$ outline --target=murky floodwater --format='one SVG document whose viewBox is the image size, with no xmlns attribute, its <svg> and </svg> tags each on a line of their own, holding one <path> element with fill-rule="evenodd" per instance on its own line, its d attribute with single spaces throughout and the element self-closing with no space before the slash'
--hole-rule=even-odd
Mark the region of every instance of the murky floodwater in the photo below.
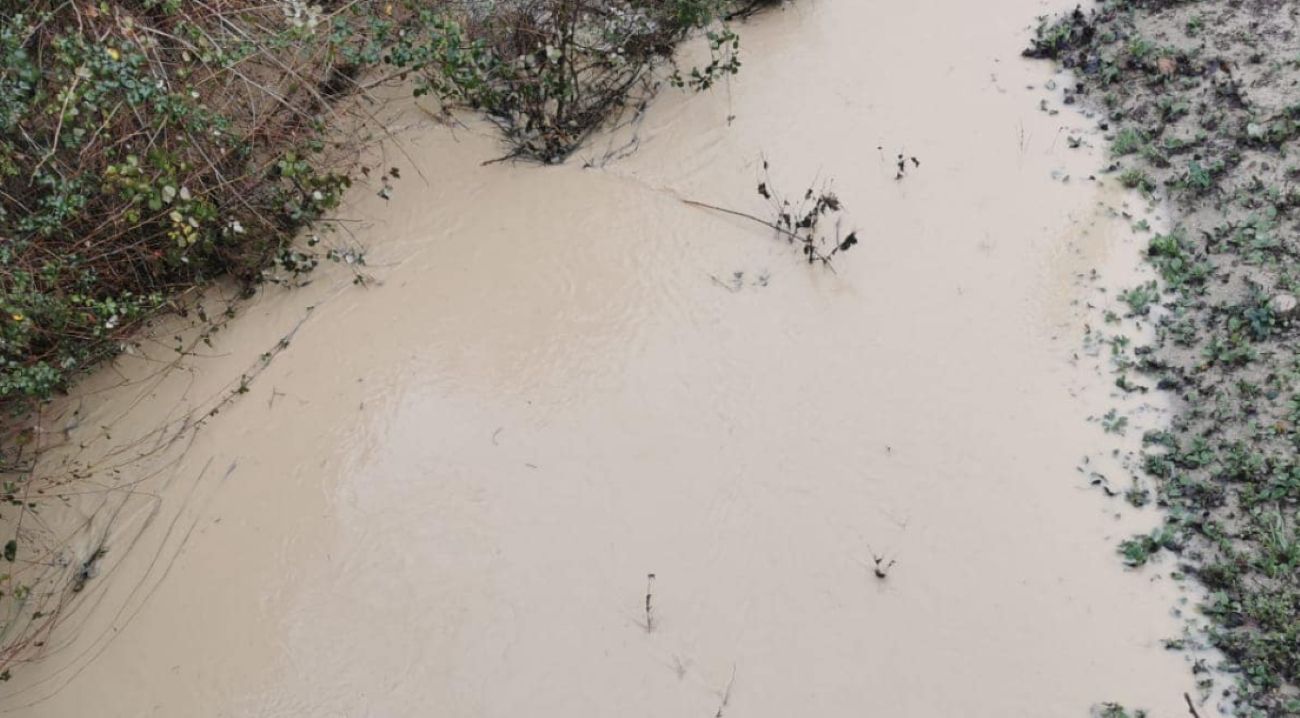
<svg viewBox="0 0 1300 718">
<path fill-rule="evenodd" d="M 1053 7 L 1038 0 L 880 2 L 804 0 L 744 26 L 745 70 L 730 86 L 700 97 L 666 92 L 648 110 L 634 156 L 583 170 L 623 139 L 597 139 L 567 167 L 480 166 L 501 150 L 485 128 L 446 129 L 415 108 L 398 111 L 381 166 L 402 168 L 390 202 L 358 187 L 338 240 L 363 244 L 378 286 L 359 288 L 337 267 L 300 291 L 269 290 L 179 369 L 132 357 L 89 381 L 63 410 L 81 407 L 68 435 L 99 457 L 96 487 L 133 488 L 109 534 L 104 570 L 69 606 L 43 660 L 17 669 L 0 707 L 28 716 L 1082 716 L 1095 701 L 1116 700 L 1174 717 L 1192 680 L 1183 659 L 1158 645 L 1180 629 L 1170 610 L 1180 594 L 1167 578 L 1120 570 L 1114 542 L 1154 517 L 1122 518 L 1076 467 L 1118 444 L 1085 418 L 1119 405 L 1108 377 L 1080 349 L 1087 304 L 1107 301 L 1100 287 L 1130 284 L 1139 241 L 1113 213 L 1127 198 L 1086 178 L 1103 161 L 1098 149 L 1068 147 L 1086 121 L 1038 110 L 1049 68 L 1018 59 L 1027 24 Z M 865 240 L 827 272 L 801 263 L 798 253 L 750 223 L 682 204 L 685 197 L 756 213 L 760 155 L 788 194 L 830 177 Z M 197 433 L 147 434 L 165 421 L 208 410 L 295 327 L 292 342 Z M 897 182 L 893 160 L 901 152 L 921 162 Z M 883 582 L 872 574 L 873 553 L 896 562 Z M 653 632 L 645 628 L 647 574 L 653 573 Z"/>
</svg>

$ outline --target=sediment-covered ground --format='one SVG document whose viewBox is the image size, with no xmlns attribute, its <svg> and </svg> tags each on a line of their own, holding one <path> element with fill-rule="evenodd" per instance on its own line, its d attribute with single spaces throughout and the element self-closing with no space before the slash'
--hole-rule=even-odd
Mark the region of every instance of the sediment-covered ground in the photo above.
<svg viewBox="0 0 1300 718">
<path fill-rule="evenodd" d="M 1155 480 L 1155 495 L 1132 494 L 1134 504 L 1154 500 L 1169 516 L 1160 530 L 1124 543 L 1125 560 L 1137 565 L 1172 551 L 1168 565 L 1199 580 L 1209 593 L 1198 609 L 1212 625 L 1193 634 L 1224 652 L 1235 684 L 1226 702 L 1237 715 L 1300 715 L 1300 417 L 1298 317 L 1300 170 L 1294 155 L 1300 147 L 1300 6 L 1272 0 L 1177 2 L 1119 0 L 1048 20 L 1028 54 L 1056 59 L 1075 73 L 1079 84 L 1062 88 L 1066 101 L 1096 109 L 1113 157 L 1110 174 L 1168 209 L 1173 225 L 1151 235 L 1145 254 L 1160 281 L 1130 287 L 1124 295 L 1130 315 L 1152 316 L 1158 335 L 1116 363 L 1120 378 L 1134 390 L 1165 389 L 1178 399 L 1170 427 L 1146 434 L 1145 473 Z"/>
</svg>

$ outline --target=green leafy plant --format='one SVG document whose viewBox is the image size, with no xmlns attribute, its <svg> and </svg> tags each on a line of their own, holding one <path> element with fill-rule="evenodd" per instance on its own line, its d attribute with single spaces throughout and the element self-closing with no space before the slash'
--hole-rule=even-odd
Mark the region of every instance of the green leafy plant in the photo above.
<svg viewBox="0 0 1300 718">
<path fill-rule="evenodd" d="M 675 86 L 706 90 L 722 78 L 740 71 L 739 37 L 726 23 L 735 4 L 724 0 L 624 0 L 612 3 L 595 0 L 523 0 L 499 5 L 488 13 L 451 15 L 439 8 L 418 10 L 415 29 L 400 34 L 384 59 L 395 68 L 418 75 L 417 94 L 433 94 L 446 103 L 482 111 L 499 126 L 513 148 L 509 156 L 552 162 L 562 161 L 601 123 L 625 104 L 630 93 L 650 94 L 655 84 L 650 70 L 671 61 L 672 49 L 692 32 L 703 31 L 712 55 L 707 65 L 686 69 L 675 67 L 668 79 Z"/>
</svg>

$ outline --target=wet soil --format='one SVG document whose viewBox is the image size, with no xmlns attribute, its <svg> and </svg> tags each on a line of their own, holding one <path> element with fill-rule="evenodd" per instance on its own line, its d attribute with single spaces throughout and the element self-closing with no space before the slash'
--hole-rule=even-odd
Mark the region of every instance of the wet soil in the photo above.
<svg viewBox="0 0 1300 718">
<path fill-rule="evenodd" d="M 1206 2 L 1105 2 L 1047 22 L 1028 54 L 1057 59 L 1077 73 L 1079 84 L 1062 87 L 1057 98 L 1093 109 L 1109 140 L 1110 176 L 1143 192 L 1171 213 L 1171 227 L 1151 234 L 1145 253 L 1161 282 L 1131 287 L 1126 293 L 1129 315 L 1150 315 L 1157 329 L 1152 341 L 1117 360 L 1116 370 L 1169 391 L 1177 406 L 1169 428 L 1147 434 L 1144 466 L 1156 501 L 1168 518 L 1158 531 L 1129 539 L 1122 548 L 1130 563 L 1156 561 L 1199 580 L 1208 593 L 1192 615 L 1199 625 L 1188 639 L 1223 650 L 1231 679 L 1217 689 L 1204 671 L 1202 686 L 1208 704 L 1242 716 L 1300 716 L 1300 536 L 1297 526 L 1300 485 L 1297 353 L 1297 208 L 1300 204 L 1294 153 L 1300 146 L 1300 116 L 1295 89 L 1300 80 L 1300 10 L 1291 2 Z"/>
</svg>

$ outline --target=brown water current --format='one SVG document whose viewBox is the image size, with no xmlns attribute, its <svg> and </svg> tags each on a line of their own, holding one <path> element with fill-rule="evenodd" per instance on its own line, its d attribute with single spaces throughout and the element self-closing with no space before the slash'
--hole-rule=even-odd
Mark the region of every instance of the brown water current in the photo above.
<svg viewBox="0 0 1300 718">
<path fill-rule="evenodd" d="M 373 166 L 402 170 L 387 201 L 375 181 L 356 188 L 333 240 L 365 246 L 373 285 L 358 288 L 344 267 L 324 268 L 305 289 L 265 289 L 202 350 L 166 369 L 168 333 L 90 379 L 60 409 L 69 436 L 98 469 L 93 487 L 128 499 L 107 530 L 105 567 L 70 604 L 42 659 L 16 668 L 0 709 L 32 718 L 137 716 L 506 717 L 1081 716 L 1103 699 L 1178 717 L 1194 680 L 1183 656 L 1160 647 L 1182 627 L 1171 611 L 1183 595 L 1163 567 L 1124 571 L 1114 545 L 1158 520 L 1103 496 L 1077 467 L 1135 445 L 1138 427 L 1117 438 L 1088 420 L 1116 406 L 1151 425 L 1164 409 L 1120 400 L 1104 361 L 1083 351 L 1084 328 L 1119 288 L 1138 282 L 1140 236 L 1118 215 L 1134 198 L 1088 177 L 1105 162 L 1102 140 L 1071 107 L 1053 115 L 1038 108 L 1052 69 L 1018 58 L 1031 18 L 1059 7 L 1039 0 L 937 1 L 801 0 L 743 25 L 744 69 L 729 85 L 699 96 L 663 91 L 637 127 L 595 138 L 564 167 L 481 165 L 503 151 L 486 127 L 448 128 L 408 101 L 391 109 L 393 134 Z M 759 214 L 760 156 L 787 194 L 830 179 L 863 242 L 825 271 L 754 223 L 681 203 L 683 197 Z M 206 410 L 256 369 L 255 381 L 196 432 L 163 423 Z M 602 160 L 635 131 L 640 147 L 627 158 Z M 884 580 L 873 575 L 874 554 L 893 564 Z M 897 154 L 920 160 L 895 180 Z M 269 362 L 258 359 L 296 331 Z"/>
</svg>

